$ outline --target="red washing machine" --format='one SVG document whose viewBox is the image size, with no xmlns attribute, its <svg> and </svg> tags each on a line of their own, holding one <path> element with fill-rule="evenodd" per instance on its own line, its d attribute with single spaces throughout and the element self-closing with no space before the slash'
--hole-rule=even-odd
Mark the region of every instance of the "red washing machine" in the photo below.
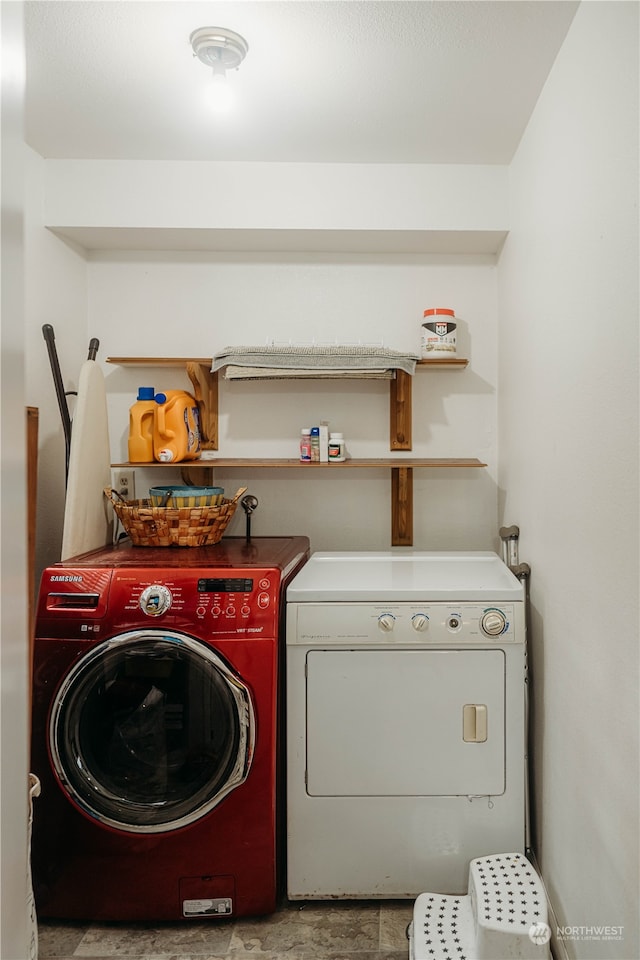
<svg viewBox="0 0 640 960">
<path fill-rule="evenodd" d="M 34 811 L 32 866 L 37 910 L 41 917 L 106 921 L 161 921 L 265 914 L 275 910 L 280 889 L 281 839 L 279 835 L 280 665 L 286 584 L 310 556 L 307 537 L 226 539 L 211 548 L 134 548 L 129 542 L 83 555 L 48 568 L 43 574 L 36 617 L 31 768 L 41 780 L 42 792 Z"/>
</svg>

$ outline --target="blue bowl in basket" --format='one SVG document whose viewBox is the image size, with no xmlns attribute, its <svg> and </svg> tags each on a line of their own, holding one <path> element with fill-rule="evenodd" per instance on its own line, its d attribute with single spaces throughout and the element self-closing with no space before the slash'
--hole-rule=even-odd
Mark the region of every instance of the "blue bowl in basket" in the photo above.
<svg viewBox="0 0 640 960">
<path fill-rule="evenodd" d="M 194 507 L 213 506 L 221 504 L 224 498 L 224 489 L 220 487 L 206 486 L 168 485 L 150 487 L 149 494 L 153 506 L 182 507 Z"/>
</svg>

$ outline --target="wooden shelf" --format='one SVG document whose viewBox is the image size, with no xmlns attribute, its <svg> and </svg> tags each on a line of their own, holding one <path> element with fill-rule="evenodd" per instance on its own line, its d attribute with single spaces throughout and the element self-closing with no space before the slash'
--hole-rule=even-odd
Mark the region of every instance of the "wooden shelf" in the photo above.
<svg viewBox="0 0 640 960">
<path fill-rule="evenodd" d="M 192 357 L 186 358 L 179 358 L 173 357 L 169 358 L 147 357 L 108 357 L 105 361 L 113 364 L 127 366 L 151 366 L 155 367 L 160 366 L 185 367 L 189 363 L 194 363 L 202 365 L 208 365 L 210 370 L 212 363 L 212 358 L 196 358 Z"/>
<path fill-rule="evenodd" d="M 117 365 L 140 366 L 160 366 L 183 367 L 188 363 L 194 363 L 211 367 L 213 358 L 186 358 L 116 357 L 110 357 L 105 361 Z M 435 368 L 463 368 L 468 365 L 469 359 L 454 357 L 448 358 L 435 357 L 419 359 L 415 367 L 422 369 L 430 367 Z"/>
<path fill-rule="evenodd" d="M 186 461 L 175 464 L 157 463 L 113 463 L 113 467 L 164 469 L 172 466 L 181 469 L 185 480 L 189 479 L 189 471 L 220 468 L 253 469 L 298 469 L 311 474 L 327 469 L 335 474 L 360 468 L 382 468 L 391 470 L 391 541 L 393 546 L 411 546 L 413 542 L 413 468 L 481 468 L 487 465 L 474 458 L 422 458 L 406 457 L 348 459 L 340 463 L 303 463 L 296 459 L 262 458 L 230 458 L 217 456 L 193 461 Z M 202 432 L 202 446 L 204 450 L 218 450 L 218 373 L 211 372 L 212 358 L 193 358 L 109 357 L 106 362 L 126 366 L 153 367 L 167 366 L 184 368 L 193 386 L 193 394 L 199 406 Z M 398 369 L 395 378 L 390 380 L 390 451 L 406 453 L 412 449 L 412 376 Z M 463 358 L 438 358 L 419 359 L 415 371 L 429 369 L 461 369 L 467 366 L 469 361 Z"/>
<path fill-rule="evenodd" d="M 147 462 L 126 462 L 110 464 L 114 468 L 132 468 L 165 469 L 172 467 L 191 469 L 214 468 L 233 468 L 270 469 L 293 468 L 313 473 L 318 470 L 329 469 L 333 472 L 361 468 L 478 468 L 485 467 L 486 463 L 474 458 L 358 458 L 336 463 L 310 463 L 291 458 L 238 458 L 216 457 L 173 463 Z"/>
<path fill-rule="evenodd" d="M 451 357 L 435 357 L 419 359 L 416 365 L 417 369 L 424 369 L 429 367 L 434 368 L 463 368 L 468 365 L 469 360 L 465 358 Z"/>
</svg>

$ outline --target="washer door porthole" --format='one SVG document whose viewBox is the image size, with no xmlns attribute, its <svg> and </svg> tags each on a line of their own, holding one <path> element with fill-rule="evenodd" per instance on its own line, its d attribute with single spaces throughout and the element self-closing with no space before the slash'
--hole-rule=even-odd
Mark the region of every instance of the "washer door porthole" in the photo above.
<svg viewBox="0 0 640 960">
<path fill-rule="evenodd" d="M 49 724 L 49 746 L 54 769 L 64 790 L 86 814 L 113 828 L 135 833 L 161 833 L 181 828 L 201 818 L 247 778 L 254 750 L 255 715 L 249 690 L 211 648 L 187 635 L 148 630 L 122 634 L 93 648 L 67 675 L 54 699 Z"/>
</svg>

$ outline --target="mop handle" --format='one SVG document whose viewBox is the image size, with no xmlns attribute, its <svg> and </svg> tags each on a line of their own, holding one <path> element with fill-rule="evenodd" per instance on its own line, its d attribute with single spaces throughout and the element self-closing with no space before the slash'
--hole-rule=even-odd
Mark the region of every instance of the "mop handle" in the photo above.
<svg viewBox="0 0 640 960">
<path fill-rule="evenodd" d="M 65 444 L 65 463 L 66 473 L 68 473 L 71 433 L 71 421 L 67 401 L 67 395 L 64 389 L 55 342 L 55 336 L 53 328 L 49 323 L 42 326 L 42 332 L 46 343 L 62 422 Z"/>
</svg>

